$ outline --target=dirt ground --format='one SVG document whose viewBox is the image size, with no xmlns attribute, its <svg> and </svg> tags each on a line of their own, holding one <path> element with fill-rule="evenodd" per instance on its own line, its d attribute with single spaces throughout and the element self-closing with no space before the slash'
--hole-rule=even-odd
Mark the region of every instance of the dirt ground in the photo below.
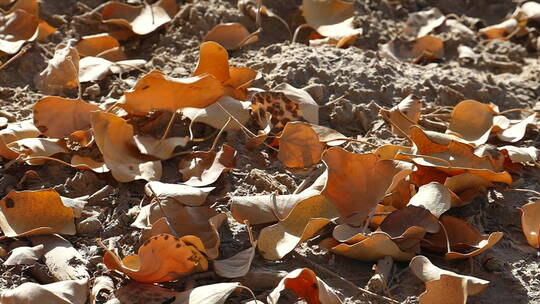
<svg viewBox="0 0 540 304">
<path fill-rule="evenodd" d="M 356 21 L 364 32 L 351 48 L 339 49 L 332 46 L 312 47 L 305 44 L 306 38 L 300 35 L 299 43 L 291 44 L 288 31 L 275 19 L 263 18 L 263 31 L 258 42 L 229 53 L 232 65 L 252 67 L 264 75 L 254 85 L 267 90 L 285 81 L 296 87 L 305 87 L 321 107 L 320 124 L 330 127 L 350 137 L 359 137 L 378 145 L 404 142 L 390 132 L 389 126 L 377 115 L 378 109 L 370 103 L 390 108 L 410 93 L 418 96 L 427 108 L 455 105 L 464 98 L 497 104 L 501 110 L 538 107 L 540 95 L 540 64 L 538 54 L 523 43 L 497 40 L 486 42 L 476 36 L 447 35 L 444 59 L 424 65 L 397 62 L 381 57 L 378 46 L 394 38 L 404 26 L 409 13 L 437 6 L 444 14 L 456 14 L 473 30 L 499 22 L 516 8 L 515 1 L 366 0 L 356 2 L 357 14 Z M 491 281 L 487 290 L 477 296 L 470 297 L 468 303 L 540 303 L 540 253 L 528 245 L 521 231 L 519 207 L 528 202 L 528 194 L 498 191 L 496 187 L 466 206 L 450 212 L 466 220 L 481 232 L 503 231 L 505 237 L 492 249 L 471 259 L 451 261 L 429 255 L 430 260 L 440 267 Z M 74 198 L 94 193 L 106 185 L 114 187 L 107 196 L 76 221 L 81 221 L 93 214 L 99 214 L 98 221 L 85 228 L 86 234 L 66 237 L 84 257 L 84 263 L 93 277 L 107 271 L 101 261 L 103 252 L 94 239 L 115 240 L 123 255 L 133 253 L 139 245 L 139 230 L 130 226 L 136 214 L 131 211 L 144 198 L 144 181 L 118 183 L 109 175 L 77 170 L 51 162 L 37 167 L 16 163 L 4 169 L 7 161 L 1 161 L 0 193 L 2 197 L 11 190 L 54 188 L 63 196 Z M 254 21 L 238 10 L 236 0 L 194 0 L 181 4 L 179 13 L 173 21 L 149 35 L 131 39 L 123 44 L 129 58 L 147 59 L 145 70 L 159 69 L 172 77 L 187 77 L 197 64 L 199 45 L 203 36 L 215 25 L 224 22 L 240 22 L 250 30 L 256 30 Z M 27 53 L 0 72 L 0 115 L 14 121 L 31 117 L 33 104 L 43 95 L 33 86 L 33 77 L 43 69 L 58 43 L 103 31 L 99 24 L 87 24 L 75 18 L 105 1 L 42 0 L 41 16 L 58 30 L 44 42 L 34 43 Z M 208 200 L 218 210 L 227 211 L 229 196 L 278 192 L 291 194 L 311 171 L 290 171 L 277 162 L 271 162 L 243 146 L 245 139 L 241 133 L 229 132 L 224 140 L 238 151 L 237 168 L 221 177 Z M 344 278 L 363 288 L 373 273 L 372 264 L 335 255 L 319 248 L 315 242 L 308 242 L 279 262 L 271 262 L 256 256 L 252 268 L 271 272 L 286 271 L 301 267 L 312 267 L 325 282 L 337 290 L 348 303 L 379 303 L 373 298 L 367 298 L 338 278 Z M 121 76 L 112 75 L 101 81 L 83 84 L 84 100 L 100 103 L 109 98 L 119 98 L 142 74 L 136 71 Z M 406 263 L 395 263 L 389 286 L 393 297 L 400 302 L 415 303 L 419 294 L 424 291 L 424 284 L 409 271 Z M 243 226 L 230 221 L 221 231 L 221 257 L 228 257 L 249 246 Z M 30 267 L 0 265 L 0 290 L 36 280 Z M 265 5 L 284 18 L 294 28 L 303 22 L 297 8 L 301 0 L 265 1 Z M 540 169 L 527 169 L 518 187 L 540 191 Z M 456 47 L 461 44 L 469 45 L 481 58 L 475 63 L 458 62 Z M 172 183 L 181 181 L 176 169 L 178 158 L 164 162 L 164 181 Z M 540 147 L 538 130 L 529 133 L 519 144 Z M 19 182 L 27 170 L 35 170 L 41 178 Z M 353 151 L 369 151 L 371 147 L 356 143 L 349 146 Z M 2 247 L 9 248 L 15 242 L 28 242 L 23 239 L 0 241 Z M 330 268 L 336 275 L 317 271 L 313 263 Z M 210 275 L 197 281 L 200 285 L 220 280 Z M 231 298 L 232 303 L 240 303 L 250 298 L 242 294 Z M 182 291 L 184 281 L 166 285 Z M 256 291 L 256 295 L 264 295 L 271 287 Z M 289 296 L 283 302 L 294 302 L 294 296 Z"/>
</svg>

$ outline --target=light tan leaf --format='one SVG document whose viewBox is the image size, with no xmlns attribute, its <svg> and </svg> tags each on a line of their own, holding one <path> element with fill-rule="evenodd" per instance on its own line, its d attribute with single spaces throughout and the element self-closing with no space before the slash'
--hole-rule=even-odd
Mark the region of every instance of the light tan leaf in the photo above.
<svg viewBox="0 0 540 304">
<path fill-rule="evenodd" d="M 187 137 L 172 137 L 166 138 L 162 140 L 151 136 L 141 136 L 135 135 L 133 138 L 135 144 L 141 153 L 145 155 L 152 156 L 159 159 L 164 160 L 168 159 L 172 157 L 175 149 L 180 146 L 181 147 L 185 147 L 189 140 Z"/>
<path fill-rule="evenodd" d="M 304 300 L 309 304 L 339 304 L 343 302 L 340 299 L 332 289 L 326 283 L 316 276 L 315 272 L 308 268 L 300 268 L 290 272 L 283 278 L 275 289 L 268 295 L 267 300 L 269 304 L 277 304 L 280 297 L 281 292 L 286 289 L 293 291 L 296 295 Z"/>
<path fill-rule="evenodd" d="M 44 93 L 49 94 L 53 94 L 61 92 L 66 89 L 76 88 L 78 85 L 79 55 L 76 49 L 71 46 L 71 42 L 67 43 L 62 43 L 57 45 L 53 58 L 50 59 L 46 68 L 40 74 L 35 76 L 34 81 L 37 88 Z"/>
<path fill-rule="evenodd" d="M 18 247 L 12 250 L 10 256 L 4 261 L 3 265 L 13 266 L 14 265 L 29 265 L 33 264 L 43 256 L 43 251 L 44 245 L 38 245 L 33 247 L 25 247 L 27 246 Z"/>
<path fill-rule="evenodd" d="M 422 108 L 422 104 L 420 100 L 413 95 L 407 95 L 400 103 L 389 110 L 381 109 L 379 112 L 383 117 L 391 123 L 391 128 L 393 133 L 405 137 L 410 135 L 410 129 L 412 125 L 417 124 L 420 118 L 420 113 Z"/>
<path fill-rule="evenodd" d="M 322 195 L 316 195 L 300 202 L 295 206 L 287 217 L 276 224 L 263 228 L 260 233 L 258 241 L 258 248 L 261 254 L 265 259 L 272 260 L 279 260 L 294 249 L 296 246 L 310 238 L 320 229 L 330 223 L 331 219 L 339 215 L 336 209 L 332 203 Z"/>
<path fill-rule="evenodd" d="M 519 147 L 511 146 L 507 145 L 499 148 L 502 152 L 503 150 L 507 152 L 510 160 L 515 163 L 520 163 L 535 162 L 539 160 L 540 150 L 532 146 L 528 147 Z"/>
<path fill-rule="evenodd" d="M 85 304 L 88 296 L 88 279 L 81 279 L 79 280 L 68 280 L 42 285 L 30 282 L 24 283 L 16 288 L 0 292 L 0 302 L 4 304 L 37 303 L 73 304 Z"/>
<path fill-rule="evenodd" d="M 230 294 L 236 290 L 240 283 L 236 282 L 232 282 L 230 283 L 220 283 L 202 286 L 179 293 L 175 295 L 175 300 L 170 304 L 183 304 L 187 303 L 192 304 L 205 304 L 209 303 L 216 304 L 221 304 L 225 303 Z"/>
<path fill-rule="evenodd" d="M 530 124 L 534 124 L 537 113 L 533 113 L 526 118 L 522 120 L 518 123 L 513 125 L 499 133 L 497 133 L 497 136 L 500 140 L 513 143 L 518 141 L 522 139 L 525 135 L 527 126 Z"/>
<path fill-rule="evenodd" d="M 479 194 L 487 191 L 487 188 L 494 186 L 490 181 L 469 172 L 464 173 L 460 174 L 446 178 L 444 185 L 446 187 L 451 191 L 453 196 L 457 195 L 459 199 L 452 199 L 452 207 L 460 206 L 470 202 Z"/>
<path fill-rule="evenodd" d="M 81 83 L 101 80 L 111 74 L 117 74 L 126 73 L 136 69 L 137 68 L 142 67 L 146 64 L 146 60 L 140 59 L 122 60 L 114 62 L 105 58 L 90 56 L 82 58 L 79 62 L 79 80 Z"/>
<path fill-rule="evenodd" d="M 361 29 L 356 29 L 353 22 L 354 16 L 354 6 L 353 2 L 338 0 L 316 1 L 318 0 L 302 0 L 302 11 L 307 24 L 316 30 L 320 35 L 338 40 L 347 36 L 361 33 Z"/>
<path fill-rule="evenodd" d="M 228 114 L 223 111 L 222 107 L 226 109 L 231 115 L 244 125 L 249 121 L 250 115 L 249 110 L 251 103 L 237 100 L 229 96 L 222 96 L 213 104 L 202 109 L 200 108 L 184 108 L 180 110 L 183 115 L 190 119 L 192 123 L 199 122 L 206 124 L 216 129 L 233 130 L 238 130 L 242 128 L 236 121 L 232 120 L 225 126 L 230 117 Z"/>
<path fill-rule="evenodd" d="M 231 196 L 231 213 L 235 220 L 242 224 L 246 220 L 253 225 L 264 224 L 274 222 L 286 218 L 294 207 L 302 201 L 319 194 L 325 185 L 327 178 L 327 173 L 325 172 L 316 179 L 313 184 L 301 192 L 296 194 L 284 195 L 266 195 L 244 196 Z"/>
<path fill-rule="evenodd" d="M 517 30 L 519 26 L 519 22 L 515 18 L 511 18 L 501 22 L 501 23 L 482 28 L 478 31 L 482 34 L 486 36 L 488 40 L 495 39 L 506 39 L 508 35 L 509 35 Z"/>
<path fill-rule="evenodd" d="M 237 278 L 245 276 L 249 271 L 253 260 L 255 256 L 256 248 L 256 242 L 253 246 L 240 252 L 229 258 L 222 260 L 214 260 L 214 269 L 217 274 L 222 277 L 227 278 Z"/>
<path fill-rule="evenodd" d="M 444 42 L 439 38 L 431 35 L 427 35 L 412 41 L 402 40 L 397 38 L 381 46 L 380 50 L 384 56 L 397 61 L 403 61 L 415 63 L 419 63 L 444 58 Z"/>
<path fill-rule="evenodd" d="M 438 8 L 434 7 L 434 8 L 427 10 L 411 13 L 410 13 L 408 18 L 406 22 L 406 26 L 403 32 L 404 34 L 415 38 L 419 38 L 426 35 L 430 34 L 433 30 L 442 25 L 447 18 L 442 14 Z"/>
<path fill-rule="evenodd" d="M 133 6 L 119 2 L 111 1 L 102 9 L 102 21 L 105 23 L 110 23 L 120 25 L 128 28 L 136 34 L 141 35 L 145 35 L 151 33 L 161 26 L 171 21 L 176 13 L 178 8 L 175 0 L 161 0 L 150 5 L 145 2 L 145 5 Z"/>
<path fill-rule="evenodd" d="M 431 182 L 431 183 L 423 185 L 419 188 L 417 193 L 411 198 L 408 205 L 411 206 L 417 206 L 422 207 L 430 211 L 434 216 L 438 218 L 445 212 L 451 208 L 452 199 L 455 194 L 451 192 L 448 188 L 441 184 L 437 182 Z"/>
<path fill-rule="evenodd" d="M 71 163 L 72 167 L 79 169 L 87 170 L 91 170 L 97 173 L 105 173 L 110 171 L 110 170 L 105 163 L 101 161 L 97 161 L 89 157 L 85 157 L 77 155 L 74 155 L 71 160 Z"/>
<path fill-rule="evenodd" d="M 315 125 L 319 125 L 319 106 L 310 94 L 303 89 L 297 88 L 287 83 L 283 83 L 272 89 L 272 91 L 281 92 L 285 94 L 290 99 L 297 102 L 300 108 L 301 113 L 303 118 L 310 123 Z"/>
<path fill-rule="evenodd" d="M 216 181 L 223 172 L 235 167 L 236 150 L 230 146 L 224 144 L 219 152 L 195 152 L 181 159 L 179 166 L 179 170 L 183 178 L 184 184 L 197 187 L 209 185 Z"/>
<path fill-rule="evenodd" d="M 113 280 L 110 277 L 106 276 L 100 276 L 95 278 L 93 284 L 92 288 L 90 292 L 90 304 L 95 304 L 96 302 L 96 297 L 103 291 L 105 291 L 111 294 L 112 294 L 115 289 Z"/>
<path fill-rule="evenodd" d="M 222 45 L 225 49 L 230 50 L 234 50 L 242 46 L 256 42 L 258 39 L 257 35 L 253 36 L 246 40 L 250 34 L 248 30 L 240 23 L 223 23 L 215 26 L 204 36 L 203 41 L 213 41 L 218 43 Z"/>
<path fill-rule="evenodd" d="M 161 200 L 172 200 L 184 205 L 191 206 L 200 206 L 205 202 L 208 195 L 216 187 L 201 187 L 197 188 L 186 185 L 164 183 L 157 181 L 151 181 L 145 185 L 145 192 L 150 198 L 155 194 Z"/>
<path fill-rule="evenodd" d="M 522 212 L 521 219 L 522 230 L 529 245 L 535 248 L 540 248 L 540 200 L 535 201 L 524 205 L 521 209 Z"/>
</svg>

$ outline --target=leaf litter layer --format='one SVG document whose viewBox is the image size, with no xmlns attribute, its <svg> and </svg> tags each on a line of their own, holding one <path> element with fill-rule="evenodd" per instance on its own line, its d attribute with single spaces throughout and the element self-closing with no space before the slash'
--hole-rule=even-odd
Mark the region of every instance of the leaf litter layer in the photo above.
<svg viewBox="0 0 540 304">
<path fill-rule="evenodd" d="M 323 1 L 331 16 L 310 15 L 287 1 L 265 3 L 258 18 L 256 2 L 239 1 L 238 5 L 215 0 L 176 5 L 173 1 L 131 2 L 116 12 L 114 6 L 99 6 L 98 1 L 82 1 L 70 8 L 44 0 L 38 14 L 32 1 L 19 0 L 13 5 L 59 29 L 48 37 L 29 38 L 19 54 L 1 56 L 2 119 L 2 226 L 7 237 L 0 242 L 2 260 L 28 261 L 23 252 L 44 246 L 30 261 L 30 271 L 19 265 L 1 266 L 0 287 L 13 289 L 1 295 L 5 301 L 22 301 L 30 289 L 38 295 L 46 292 L 53 302 L 84 303 L 87 297 L 101 303 L 114 297 L 122 303 L 133 303 L 134 294 L 148 302 L 176 298 L 175 303 L 202 303 L 209 296 L 215 302 L 251 300 L 247 286 L 261 302 L 304 300 L 311 303 L 419 300 L 421 304 L 444 298 L 452 302 L 532 301 L 539 292 L 526 278 L 536 274 L 534 258 L 538 241 L 538 221 L 534 214 L 538 186 L 538 149 L 537 91 L 533 91 L 535 60 L 534 3 L 521 6 L 504 2 L 485 10 L 485 3 L 439 6 L 440 13 L 416 3 L 401 8 L 375 1 L 352 6 L 342 1 Z M 43 212 L 42 220 L 68 208 L 73 212 L 69 231 L 50 229 L 45 222 L 18 232 L 37 210 L 23 207 L 39 197 L 20 202 L 10 197 L 15 192 L 52 188 L 57 206 Z M 56 45 L 74 46 L 81 38 L 107 32 L 118 44 L 98 46 L 100 53 L 84 54 L 84 69 L 69 51 L 55 56 Z M 493 109 L 494 116 L 471 116 L 483 127 L 466 129 L 453 107 L 471 99 Z M 481 32 L 475 16 L 490 25 L 518 21 L 512 33 L 499 32 L 499 40 Z M 209 54 L 197 64 L 203 39 L 225 44 L 230 58 Z M 371 160 L 369 164 L 344 166 L 327 156 L 339 150 Z M 216 25 L 239 21 L 247 32 L 207 35 Z M 424 47 L 421 35 L 409 37 L 410 32 L 433 36 L 444 43 L 444 51 Z M 302 109 L 306 97 L 318 105 L 318 124 L 329 129 L 313 126 L 313 116 Z M 42 71 L 54 76 L 58 66 L 70 80 L 33 81 Z M 141 80 L 154 69 L 164 76 L 148 90 Z M 171 83 L 182 84 L 182 96 L 197 96 L 202 100 L 174 100 Z M 305 91 L 278 95 L 285 83 Z M 185 252 L 186 259 L 163 258 L 176 249 Z M 57 100 L 58 106 L 33 105 L 46 98 Z M 171 114 L 188 102 L 190 114 Z M 293 45 L 287 27 L 300 29 Z M 22 130 L 18 123 L 27 119 L 36 126 Z M 196 83 L 207 91 L 189 91 L 186 85 Z M 392 48 L 379 47 L 398 35 L 405 43 L 391 40 Z M 150 263 L 146 247 L 151 249 L 159 263 Z M 324 180 L 326 166 L 332 166 L 332 178 Z M 396 263 L 383 264 L 383 256 L 391 256 Z M 376 182 L 381 174 L 389 175 L 387 183 Z M 252 228 L 246 217 L 263 223 Z M 242 208 L 243 215 L 235 215 L 234 203 Z M 438 275 L 418 275 L 420 268 Z M 60 125 L 55 118 L 73 117 Z M 509 290 L 492 287 L 513 283 Z M 413 257 L 423 265 L 405 263 Z M 371 180 L 377 193 L 368 194 Z M 257 105 L 250 96 L 258 91 Z M 388 166 L 399 170 L 379 172 Z M 161 282 L 160 287 L 142 283 Z M 64 285 L 46 285 L 60 280 Z M 470 282 L 483 286 L 471 289 Z M 427 135 L 417 137 L 420 128 Z"/>
</svg>

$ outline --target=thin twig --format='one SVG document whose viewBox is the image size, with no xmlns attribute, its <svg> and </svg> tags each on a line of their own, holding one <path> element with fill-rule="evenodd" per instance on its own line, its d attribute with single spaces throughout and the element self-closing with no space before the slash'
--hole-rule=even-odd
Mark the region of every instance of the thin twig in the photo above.
<svg viewBox="0 0 540 304">
<path fill-rule="evenodd" d="M 150 184 L 147 184 L 148 188 L 152 194 L 153 196 L 156 200 L 162 213 L 163 213 L 164 217 L 169 218 L 166 213 L 161 200 L 157 195 L 152 188 Z"/>
<path fill-rule="evenodd" d="M 512 109 L 506 110 L 497 114 L 501 115 L 513 112 L 525 112 L 531 114 L 538 114 L 538 113 L 534 111 L 529 109 L 519 108 L 514 108 Z"/>
<path fill-rule="evenodd" d="M 540 192 L 534 190 L 526 189 L 502 189 L 503 191 L 510 192 L 517 192 L 528 193 L 533 194 L 539 197 L 540 197 Z"/>
<path fill-rule="evenodd" d="M 158 146 L 167 136 L 171 129 L 177 114 L 177 111 L 174 111 L 172 115 L 162 136 L 159 141 Z"/>
<path fill-rule="evenodd" d="M 29 44 L 20 49 L 20 51 L 13 56 L 1 65 L 0 66 L 0 70 L 4 69 L 5 68 L 17 59 L 26 53 L 31 46 L 30 44 Z"/>
<path fill-rule="evenodd" d="M 220 130 L 218 134 L 216 136 L 213 142 L 211 147 L 208 152 L 211 152 L 215 150 L 217 146 L 217 143 L 222 134 L 229 123 L 230 123 L 231 119 L 230 116 L 229 118 L 225 124 Z"/>
<path fill-rule="evenodd" d="M 390 303 L 399 304 L 399 302 L 382 295 L 377 294 L 368 290 L 358 286 L 352 282 L 346 279 L 332 271 L 321 265 L 317 263 L 306 258 L 297 252 L 295 250 L 293 253 L 293 257 L 315 268 L 320 272 L 322 272 L 329 276 L 336 278 L 340 280 L 351 288 L 354 289 L 359 290 L 360 292 L 379 299 L 385 300 Z"/>
<path fill-rule="evenodd" d="M 257 303 L 257 299 L 253 291 L 249 288 L 243 285 L 240 285 L 236 287 L 243 289 L 248 290 L 251 295 L 253 299 L 254 303 Z"/>
<path fill-rule="evenodd" d="M 444 226 L 441 221 L 438 221 L 438 222 L 442 229 L 444 233 L 446 240 L 447 249 L 447 253 L 450 253 L 451 251 L 451 247 L 450 242 L 446 228 Z"/>
</svg>

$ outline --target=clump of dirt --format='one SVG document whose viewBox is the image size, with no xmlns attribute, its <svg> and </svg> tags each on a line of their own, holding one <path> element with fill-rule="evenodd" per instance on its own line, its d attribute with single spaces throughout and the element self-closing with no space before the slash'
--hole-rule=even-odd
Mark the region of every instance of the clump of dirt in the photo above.
<svg viewBox="0 0 540 304">
<path fill-rule="evenodd" d="M 444 13 L 470 19 L 469 26 L 491 25 L 498 22 L 515 9 L 515 1 L 437 1 L 433 0 L 381 1 L 368 0 L 357 4 L 356 22 L 364 32 L 351 48 L 339 49 L 333 46 L 309 47 L 301 35 L 298 43 L 291 43 L 289 32 L 275 19 L 263 18 L 263 29 L 259 41 L 229 53 L 232 65 L 252 67 L 263 76 L 254 85 L 266 90 L 284 82 L 306 89 L 321 107 L 320 122 L 350 137 L 361 137 L 373 144 L 404 143 L 403 139 L 397 138 L 378 114 L 379 107 L 392 107 L 409 94 L 417 96 L 427 108 L 453 106 L 466 98 L 496 104 L 502 111 L 514 108 L 533 108 L 540 100 L 540 62 L 536 53 L 517 43 L 498 40 L 486 42 L 479 37 L 449 38 L 445 58 L 425 65 L 397 62 L 383 57 L 377 49 L 400 33 L 410 13 L 433 7 L 439 8 Z M 114 242 L 123 256 L 134 253 L 140 244 L 140 230 L 131 226 L 141 204 L 147 202 L 144 192 L 144 182 L 118 183 L 109 175 L 77 170 L 55 163 L 33 166 L 1 160 L 0 193 L 2 197 L 12 190 L 55 188 L 62 196 L 75 198 L 103 191 L 103 195 L 91 202 L 77 221 L 78 236 L 66 237 L 84 257 L 87 268 L 93 278 L 107 272 L 102 262 L 103 250 L 95 243 L 95 238 Z M 527 202 L 528 195 L 491 189 L 486 197 L 478 197 L 471 204 L 454 211 L 481 232 L 503 231 L 506 235 L 494 248 L 482 255 L 466 260 L 446 261 L 436 255 L 429 258 L 438 266 L 491 281 L 490 287 L 483 293 L 470 299 L 470 303 L 531 303 L 540 300 L 540 264 L 537 250 L 528 247 L 520 228 L 520 207 Z M 157 69 L 173 77 L 189 76 L 197 63 L 199 46 L 203 36 L 215 25 L 226 22 L 241 22 L 251 31 L 257 29 L 254 21 L 239 11 L 236 0 L 202 0 L 182 2 L 179 12 L 169 24 L 148 35 L 131 39 L 122 44 L 129 58 L 148 59 L 145 70 Z M 104 31 L 98 20 L 82 20 L 77 17 L 105 2 L 100 0 L 68 1 L 42 0 L 42 18 L 59 29 L 47 41 L 33 43 L 25 55 L 0 71 L 0 115 L 13 122 L 31 118 L 32 107 L 42 95 L 34 86 L 32 78 L 42 70 L 60 42 Z M 225 141 L 238 151 L 237 167 L 221 178 L 208 199 L 217 210 L 227 211 L 229 196 L 277 193 L 290 195 L 311 173 L 287 170 L 280 163 L 267 160 L 272 151 L 255 151 L 246 149 L 242 132 L 229 132 Z M 347 298 L 346 303 L 366 303 L 366 298 L 338 277 L 344 278 L 358 286 L 364 286 L 373 274 L 372 265 L 335 255 L 309 243 L 277 263 L 256 256 L 252 269 L 274 273 L 320 264 L 330 269 L 336 274 L 318 273 L 325 282 Z M 83 97 L 88 101 L 103 103 L 109 98 L 119 98 L 142 74 L 134 71 L 123 75 L 112 75 L 103 80 L 83 85 Z M 390 292 L 396 300 L 414 304 L 425 285 L 409 271 L 405 263 L 397 263 L 391 275 Z M 221 229 L 221 255 L 225 258 L 249 246 L 244 226 L 230 220 L 227 227 Z M 13 267 L 0 265 L 0 290 L 11 288 L 36 279 L 34 274 L 43 266 Z M 303 22 L 297 8 L 301 1 L 264 1 L 294 29 Z M 458 61 L 456 47 L 465 42 L 481 57 L 473 64 Z M 524 173 L 520 187 L 539 191 L 540 170 L 532 169 Z M 164 181 L 173 183 L 180 181 L 176 159 L 164 163 Z M 538 136 L 525 137 L 524 144 L 540 147 Z M 20 240 L 1 240 L 0 247 L 8 248 Z M 357 152 L 366 149 L 362 144 L 352 143 L 348 146 Z M 29 170 L 35 170 L 37 177 L 22 179 Z M 185 282 L 178 282 L 169 287 L 181 288 Z M 264 287 L 258 291 L 261 295 L 273 287 Z M 248 297 L 236 296 L 233 300 L 240 302 Z M 202 143 L 197 149 L 209 148 L 209 144 Z M 77 93 L 71 90 L 66 96 L 74 97 Z"/>
</svg>

